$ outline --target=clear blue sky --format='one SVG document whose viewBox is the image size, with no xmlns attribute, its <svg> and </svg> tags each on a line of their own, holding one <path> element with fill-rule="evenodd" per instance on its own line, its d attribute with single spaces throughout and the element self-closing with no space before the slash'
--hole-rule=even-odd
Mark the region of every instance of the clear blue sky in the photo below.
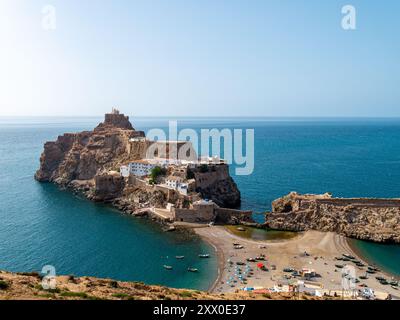
<svg viewBox="0 0 400 320">
<path fill-rule="evenodd" d="M 100 115 L 117 105 L 126 114 L 144 116 L 400 116 L 400 60 L 400 1 L 357 0 L 259 0 L 142 0 L 85 0 L 0 0 L 0 115 Z M 347 32 L 341 28 L 341 7 L 351 3 L 357 10 L 357 30 Z M 46 3 L 56 7 L 57 26 L 54 31 L 43 31 L 41 10 Z"/>
</svg>

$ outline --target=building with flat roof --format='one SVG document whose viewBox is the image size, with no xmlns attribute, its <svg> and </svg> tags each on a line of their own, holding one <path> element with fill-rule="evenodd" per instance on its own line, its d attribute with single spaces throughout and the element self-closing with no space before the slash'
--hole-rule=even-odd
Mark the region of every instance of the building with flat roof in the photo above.
<svg viewBox="0 0 400 320">
<path fill-rule="evenodd" d="M 152 169 L 153 169 L 158 165 L 155 163 L 144 160 L 135 160 L 137 161 L 133 161 L 126 165 L 121 166 L 120 169 L 120 175 L 124 177 L 128 177 L 132 175 L 140 177 L 146 176 L 150 174 Z"/>
</svg>

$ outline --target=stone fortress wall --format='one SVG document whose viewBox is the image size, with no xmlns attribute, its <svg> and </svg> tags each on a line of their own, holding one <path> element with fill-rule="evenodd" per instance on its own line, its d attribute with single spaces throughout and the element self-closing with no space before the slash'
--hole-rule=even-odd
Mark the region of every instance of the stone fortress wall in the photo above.
<svg viewBox="0 0 400 320">
<path fill-rule="evenodd" d="M 270 228 L 282 230 L 301 231 L 309 230 L 332 231 L 349 237 L 380 242 L 400 242 L 400 199 L 349 198 L 333 198 L 330 194 L 318 195 L 301 195 L 293 192 L 288 195 L 274 201 L 272 205 L 273 211 L 266 214 L 266 226 Z"/>
</svg>

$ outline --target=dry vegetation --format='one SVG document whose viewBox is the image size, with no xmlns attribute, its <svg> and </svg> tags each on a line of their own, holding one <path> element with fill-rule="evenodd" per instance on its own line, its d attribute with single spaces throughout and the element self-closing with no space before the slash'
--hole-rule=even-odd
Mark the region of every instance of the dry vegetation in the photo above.
<svg viewBox="0 0 400 320">
<path fill-rule="evenodd" d="M 0 300 L 53 300 L 146 300 L 235 300 L 239 299 L 243 300 L 252 299 L 275 300 L 282 299 L 286 300 L 291 299 L 305 299 L 310 300 L 316 298 L 304 295 L 294 297 L 290 294 L 270 294 L 258 295 L 246 293 L 214 294 L 192 290 L 175 289 L 159 286 L 152 286 L 137 282 L 122 282 L 111 280 L 87 277 L 61 276 L 57 277 L 57 287 L 53 290 L 46 290 L 42 288 L 40 275 L 35 273 L 16 273 L 0 272 Z"/>
</svg>

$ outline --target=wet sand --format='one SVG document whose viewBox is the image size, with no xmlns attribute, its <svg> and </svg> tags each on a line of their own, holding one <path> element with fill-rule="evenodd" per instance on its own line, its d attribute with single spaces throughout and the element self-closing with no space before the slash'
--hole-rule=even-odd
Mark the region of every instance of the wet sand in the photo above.
<svg viewBox="0 0 400 320">
<path fill-rule="evenodd" d="M 314 269 L 320 276 L 313 281 L 322 286 L 324 290 L 333 291 L 341 291 L 342 285 L 342 270 L 334 265 L 338 264 L 343 265 L 347 264 L 355 267 L 357 277 L 365 274 L 366 267 L 360 268 L 349 262 L 337 261 L 334 257 L 339 257 L 343 254 L 349 254 L 361 260 L 349 246 L 345 237 L 332 233 L 327 233 L 315 231 L 308 231 L 300 234 L 295 238 L 287 240 L 262 241 L 242 238 L 230 232 L 224 226 L 214 226 L 194 229 L 196 233 L 213 245 L 218 256 L 218 263 L 219 267 L 218 278 L 209 291 L 217 293 L 234 292 L 244 287 L 271 288 L 290 274 L 283 271 L 287 266 L 297 270 L 304 268 Z M 398 297 L 400 293 L 389 285 L 381 285 L 374 277 L 383 276 L 390 280 L 388 276 L 379 272 L 368 276 L 368 280 L 362 280 L 356 285 L 364 284 L 378 292 L 382 293 L 381 298 L 388 293 Z M 235 271 L 237 262 L 244 262 L 253 269 L 253 275 L 247 278 L 247 283 L 233 282 L 232 277 L 236 280 Z M 265 255 L 267 261 L 247 262 L 247 258 L 255 258 L 261 254 Z M 269 271 L 262 271 L 256 267 L 259 262 L 263 262 Z M 240 243 L 244 249 L 235 249 L 232 243 Z M 276 265 L 276 270 L 272 270 L 272 265 Z M 229 264 L 228 259 L 232 261 L 233 265 Z M 310 256 L 303 255 L 306 251 Z M 244 271 L 245 266 L 239 266 Z"/>
</svg>

